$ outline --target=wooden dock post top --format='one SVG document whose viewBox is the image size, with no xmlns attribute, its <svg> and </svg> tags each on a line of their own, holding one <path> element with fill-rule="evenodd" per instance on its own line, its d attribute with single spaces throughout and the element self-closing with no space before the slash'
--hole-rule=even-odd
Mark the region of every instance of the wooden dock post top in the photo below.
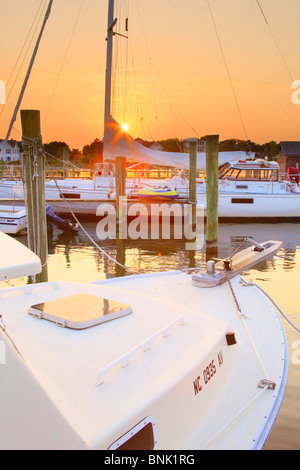
<svg viewBox="0 0 300 470">
<path fill-rule="evenodd" d="M 205 139 L 206 143 L 208 141 L 218 141 L 219 144 L 219 135 L 214 134 L 212 135 L 207 135 L 206 134 Z"/>
<path fill-rule="evenodd" d="M 32 138 L 33 139 L 37 137 L 38 134 L 39 136 L 41 132 L 40 121 L 40 111 L 38 110 L 21 110 L 20 113 L 21 113 L 22 127 L 22 133 L 24 137 Z"/>
</svg>

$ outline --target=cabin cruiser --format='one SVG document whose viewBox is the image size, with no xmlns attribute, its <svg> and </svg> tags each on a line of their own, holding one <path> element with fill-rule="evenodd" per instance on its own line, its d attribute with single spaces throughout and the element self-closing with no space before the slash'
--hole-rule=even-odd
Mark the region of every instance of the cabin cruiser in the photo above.
<svg viewBox="0 0 300 470">
<path fill-rule="evenodd" d="M 261 159 L 255 160 L 240 160 L 236 162 L 229 162 L 219 168 L 219 181 L 218 185 L 219 199 L 218 213 L 220 218 L 296 218 L 300 217 L 300 192 L 298 186 L 298 175 L 294 174 L 284 181 L 280 176 L 279 167 L 277 162 L 269 161 Z M 206 185 L 204 181 L 197 185 L 197 200 L 199 205 L 206 207 Z"/>
<path fill-rule="evenodd" d="M 279 168 L 279 164 L 276 162 L 258 159 L 256 160 L 245 161 L 241 160 L 237 162 L 227 163 L 219 168 L 219 179 L 220 183 L 219 188 L 219 192 L 238 192 L 253 193 L 274 194 L 299 193 L 298 186 L 296 180 L 296 175 L 292 178 L 285 181 L 280 177 Z"/>
</svg>

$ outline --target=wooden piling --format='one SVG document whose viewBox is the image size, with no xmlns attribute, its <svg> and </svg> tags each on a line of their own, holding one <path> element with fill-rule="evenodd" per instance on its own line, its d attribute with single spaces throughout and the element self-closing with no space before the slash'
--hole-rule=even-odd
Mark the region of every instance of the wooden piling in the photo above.
<svg viewBox="0 0 300 470">
<path fill-rule="evenodd" d="M 218 159 L 219 135 L 210 135 L 205 137 L 206 147 L 206 191 L 207 209 L 206 240 L 207 244 L 213 245 L 217 245 L 218 237 Z"/>
<path fill-rule="evenodd" d="M 22 110 L 21 113 L 23 156 L 24 174 L 25 185 L 28 241 L 29 248 L 40 257 L 42 266 L 42 272 L 36 278 L 36 282 L 47 282 L 48 278 L 47 260 L 48 252 L 46 211 L 45 194 L 45 178 L 44 155 L 42 149 L 42 142 L 40 126 L 40 112 L 35 110 Z"/>
<path fill-rule="evenodd" d="M 69 166 L 69 155 L 70 157 L 69 149 L 67 145 L 64 145 L 63 150 L 63 176 L 64 178 L 68 178 Z"/>
<path fill-rule="evenodd" d="M 196 190 L 197 165 L 197 139 L 192 137 L 189 141 L 189 169 L 190 173 L 189 180 L 189 201 L 192 206 L 192 225 L 194 226 L 196 223 L 196 205 L 197 201 Z"/>
<path fill-rule="evenodd" d="M 126 158 L 120 156 L 115 158 L 115 172 L 116 194 L 116 214 L 117 220 L 119 219 L 120 215 L 120 197 L 125 196 L 126 196 Z"/>
</svg>

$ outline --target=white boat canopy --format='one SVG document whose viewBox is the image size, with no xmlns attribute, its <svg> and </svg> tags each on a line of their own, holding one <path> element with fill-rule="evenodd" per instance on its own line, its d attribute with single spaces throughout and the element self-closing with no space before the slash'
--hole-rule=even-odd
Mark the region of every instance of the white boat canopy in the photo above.
<svg viewBox="0 0 300 470">
<path fill-rule="evenodd" d="M 36 255 L 25 246 L 18 241 L 0 231 L 0 281 L 18 278 L 37 274 L 41 272 L 41 261 Z"/>
<path fill-rule="evenodd" d="M 119 124 L 110 115 L 105 121 L 105 126 L 103 144 L 103 159 L 113 159 L 118 156 L 122 156 L 128 159 L 143 163 L 174 167 L 182 170 L 189 169 L 189 154 L 186 153 L 158 151 L 145 147 L 131 137 L 129 133 L 123 130 Z M 231 161 L 236 161 L 247 158 L 254 158 L 255 154 L 242 151 L 219 152 L 219 166 Z M 197 153 L 197 169 L 204 172 L 206 168 L 206 153 Z"/>
</svg>

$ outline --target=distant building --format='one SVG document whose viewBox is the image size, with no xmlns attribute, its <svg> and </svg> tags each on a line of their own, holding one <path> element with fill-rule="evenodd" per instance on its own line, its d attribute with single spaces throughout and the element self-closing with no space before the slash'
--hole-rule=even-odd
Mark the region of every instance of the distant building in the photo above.
<svg viewBox="0 0 300 470">
<path fill-rule="evenodd" d="M 198 139 L 197 142 L 197 153 L 205 153 L 206 151 L 205 140 L 201 139 L 202 140 Z M 188 152 L 189 150 L 189 140 L 191 139 L 184 139 L 183 142 L 183 148 L 184 152 Z"/>
<path fill-rule="evenodd" d="M 8 162 L 16 161 L 21 159 L 21 154 L 19 146 L 17 141 L 13 140 L 9 140 L 4 148 L 4 140 L 0 139 L 0 160 Z M 3 154 L 3 148 L 4 152 Z"/>
<path fill-rule="evenodd" d="M 151 146 L 150 148 L 153 150 L 158 151 L 164 151 L 164 149 L 162 145 L 157 142 L 154 142 Z"/>
<path fill-rule="evenodd" d="M 300 141 L 285 141 L 280 143 L 280 149 L 277 158 L 280 168 L 280 173 L 285 175 L 288 171 L 288 167 L 292 167 L 297 168 L 300 172 Z"/>
<path fill-rule="evenodd" d="M 136 138 L 135 141 L 139 143 L 145 147 L 148 148 L 150 148 L 155 151 L 163 151 L 165 150 L 163 146 L 159 143 L 158 142 L 154 142 L 150 144 L 150 142 L 144 141 L 144 140 L 140 138 Z"/>
</svg>

